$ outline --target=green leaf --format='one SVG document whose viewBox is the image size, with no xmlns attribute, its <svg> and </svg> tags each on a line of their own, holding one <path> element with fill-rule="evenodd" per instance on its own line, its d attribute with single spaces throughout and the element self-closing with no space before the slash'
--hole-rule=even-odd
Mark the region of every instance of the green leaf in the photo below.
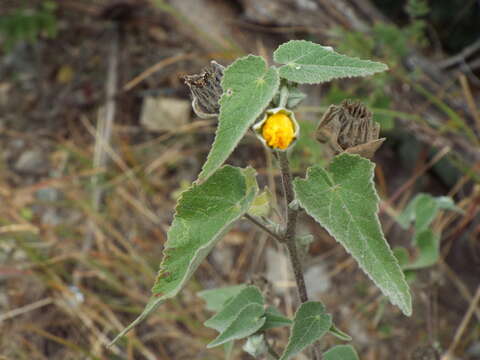
<svg viewBox="0 0 480 360">
<path fill-rule="evenodd" d="M 215 172 L 226 160 L 238 144 L 249 128 L 262 113 L 271 101 L 278 89 L 279 83 L 278 71 L 274 67 L 269 68 L 262 57 L 250 55 L 236 61 L 225 69 L 222 81 L 223 94 L 220 100 L 220 106 L 219 123 L 215 139 L 207 159 L 199 176 L 199 180 L 205 180 Z"/>
<path fill-rule="evenodd" d="M 431 229 L 426 229 L 421 232 L 416 234 L 414 241 L 417 247 L 419 252 L 418 256 L 413 263 L 405 265 L 403 268 L 406 270 L 410 270 L 419 269 L 431 266 L 435 264 L 438 260 L 440 256 L 439 246 L 440 240 L 439 236 L 433 233 Z"/>
<path fill-rule="evenodd" d="M 410 223 L 415 222 L 415 231 L 420 232 L 426 230 L 430 225 L 437 215 L 439 210 L 444 209 L 461 213 L 464 211 L 456 206 L 451 198 L 445 196 L 435 197 L 425 193 L 420 193 L 413 198 L 404 210 L 401 215 L 397 217 L 397 221 L 402 228 L 407 229 L 410 225 Z"/>
<path fill-rule="evenodd" d="M 269 189 L 265 188 L 261 193 L 257 195 L 252 204 L 248 212 L 250 215 L 255 216 L 261 217 L 262 216 L 267 216 L 270 210 L 270 205 L 272 197 L 272 195 Z"/>
<path fill-rule="evenodd" d="M 209 348 L 217 346 L 233 340 L 241 339 L 249 336 L 255 333 L 262 327 L 266 320 L 263 315 L 265 311 L 263 305 L 253 303 L 244 307 L 238 315 L 228 327 L 221 332 L 217 338 L 207 345 L 207 348 Z"/>
<path fill-rule="evenodd" d="M 388 69 L 386 65 L 382 63 L 354 58 L 339 54 L 328 48 L 312 42 L 301 40 L 292 40 L 280 46 L 274 53 L 274 60 L 279 63 L 286 64 L 279 69 L 280 77 L 298 83 L 314 84 L 326 82 L 338 78 L 344 78 L 358 76 L 365 76 L 384 71 Z"/>
<path fill-rule="evenodd" d="M 355 259 L 359 265 L 389 299 L 402 310 L 405 315 L 409 316 L 412 310 L 411 297 L 404 275 L 383 234 L 377 214 L 379 199 L 374 186 L 374 164 L 367 159 L 359 156 L 345 153 L 335 157 L 330 166 L 328 171 L 318 166 L 311 167 L 308 171 L 306 179 L 295 179 L 294 188 L 299 204 L 337 240 Z"/>
<path fill-rule="evenodd" d="M 241 285 L 237 285 L 225 287 L 206 290 L 201 291 L 197 295 L 203 299 L 206 303 L 206 309 L 210 311 L 214 311 L 216 312 L 220 311 L 226 302 L 231 298 L 235 296 L 248 286 L 242 283 Z"/>
<path fill-rule="evenodd" d="M 329 330 L 330 334 L 344 341 L 351 341 L 352 339 L 352 337 L 348 334 L 344 332 L 335 326 L 335 324 L 332 324 L 331 328 Z"/>
<path fill-rule="evenodd" d="M 415 230 L 418 232 L 428 229 L 429 226 L 434 219 L 437 214 L 439 208 L 437 202 L 435 198 L 427 194 L 421 194 L 416 198 L 415 205 Z"/>
<path fill-rule="evenodd" d="M 325 313 L 325 308 L 323 304 L 319 302 L 310 301 L 302 304 L 296 312 L 288 343 L 286 348 L 280 359 L 281 360 L 289 359 L 294 356 L 319 339 L 327 332 L 328 332 L 332 324 L 332 320 L 331 315 Z"/>
<path fill-rule="evenodd" d="M 168 239 L 165 245 L 164 255 L 156 281 L 152 289 L 153 294 L 143 312 L 113 340 L 112 344 L 142 320 L 166 300 L 176 296 L 193 274 L 204 259 L 237 219 L 241 218 L 248 210 L 258 190 L 255 178 L 255 172 L 252 168 L 242 169 L 226 166 L 217 171 L 205 182 L 199 185 L 194 185 L 188 190 L 183 193 L 176 208 L 176 213 L 172 224 L 168 232 Z"/>
<path fill-rule="evenodd" d="M 359 360 L 359 358 L 354 348 L 350 345 L 337 345 L 330 349 L 326 352 L 323 354 L 324 358 L 324 360 Z"/>
<path fill-rule="evenodd" d="M 234 297 L 230 299 L 218 313 L 204 323 L 205 326 L 209 327 L 221 332 L 228 328 L 246 306 L 253 304 L 264 305 L 264 300 L 260 291 L 254 286 L 248 286 L 242 290 Z"/>
<path fill-rule="evenodd" d="M 266 321 L 264 325 L 263 325 L 261 329 L 262 331 L 278 327 L 289 326 L 293 323 L 290 319 L 286 317 L 276 308 L 272 306 L 271 306 L 269 307 L 268 307 L 265 313 Z"/>
</svg>

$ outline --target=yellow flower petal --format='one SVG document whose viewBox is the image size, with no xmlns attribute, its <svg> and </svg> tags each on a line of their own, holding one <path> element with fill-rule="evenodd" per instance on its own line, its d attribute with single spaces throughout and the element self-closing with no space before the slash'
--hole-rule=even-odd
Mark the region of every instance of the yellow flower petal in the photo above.
<svg viewBox="0 0 480 360">
<path fill-rule="evenodd" d="M 262 128 L 262 136 L 266 141 L 267 145 L 273 148 L 277 148 L 283 150 L 287 149 L 290 144 L 291 144 L 295 137 L 295 133 L 294 124 L 290 117 L 283 113 L 279 112 L 269 116 L 264 124 Z"/>
</svg>

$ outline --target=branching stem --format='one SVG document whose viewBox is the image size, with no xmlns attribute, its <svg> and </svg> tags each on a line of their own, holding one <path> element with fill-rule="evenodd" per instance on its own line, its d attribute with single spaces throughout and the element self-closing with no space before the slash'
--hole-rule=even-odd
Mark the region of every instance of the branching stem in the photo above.
<svg viewBox="0 0 480 360">
<path fill-rule="evenodd" d="M 264 223 L 252 216 L 247 213 L 247 214 L 244 215 L 245 218 L 270 235 L 272 237 L 280 242 L 283 242 L 284 240 L 281 236 L 272 230 Z"/>
</svg>

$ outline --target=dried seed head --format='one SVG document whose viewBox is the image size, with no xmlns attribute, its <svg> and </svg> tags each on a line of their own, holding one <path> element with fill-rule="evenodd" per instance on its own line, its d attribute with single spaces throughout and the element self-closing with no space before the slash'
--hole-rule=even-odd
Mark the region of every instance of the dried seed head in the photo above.
<svg viewBox="0 0 480 360">
<path fill-rule="evenodd" d="M 369 158 L 373 157 L 374 153 L 382 144 L 385 138 L 379 139 L 380 125 L 374 121 L 372 114 L 364 105 L 357 101 L 344 100 L 339 106 L 331 105 L 327 110 L 321 119 L 317 128 L 316 139 L 322 143 L 327 143 L 336 154 L 343 152 L 347 152 L 357 154 Z"/>
<path fill-rule="evenodd" d="M 192 106 L 195 113 L 201 118 L 208 118 L 217 117 L 219 114 L 220 106 L 219 101 L 223 91 L 221 84 L 221 80 L 223 76 L 224 67 L 216 62 L 212 60 L 210 64 L 203 69 L 202 73 L 193 75 L 188 75 L 184 77 L 184 81 L 191 91 L 192 97 Z"/>
</svg>

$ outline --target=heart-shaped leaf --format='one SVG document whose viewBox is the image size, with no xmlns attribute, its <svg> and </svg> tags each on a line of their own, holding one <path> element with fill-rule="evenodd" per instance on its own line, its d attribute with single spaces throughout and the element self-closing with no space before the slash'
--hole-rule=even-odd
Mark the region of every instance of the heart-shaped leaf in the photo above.
<svg viewBox="0 0 480 360">
<path fill-rule="evenodd" d="M 345 153 L 335 157 L 329 167 L 329 172 L 318 166 L 311 167 L 308 171 L 306 179 L 295 179 L 294 188 L 299 204 L 318 222 L 350 253 L 365 272 L 389 299 L 393 304 L 398 306 L 406 316 L 410 316 L 412 311 L 411 296 L 404 275 L 385 238 L 377 215 L 379 199 L 375 189 L 373 180 L 374 172 L 374 164 L 367 159 L 354 155 Z"/>
</svg>

